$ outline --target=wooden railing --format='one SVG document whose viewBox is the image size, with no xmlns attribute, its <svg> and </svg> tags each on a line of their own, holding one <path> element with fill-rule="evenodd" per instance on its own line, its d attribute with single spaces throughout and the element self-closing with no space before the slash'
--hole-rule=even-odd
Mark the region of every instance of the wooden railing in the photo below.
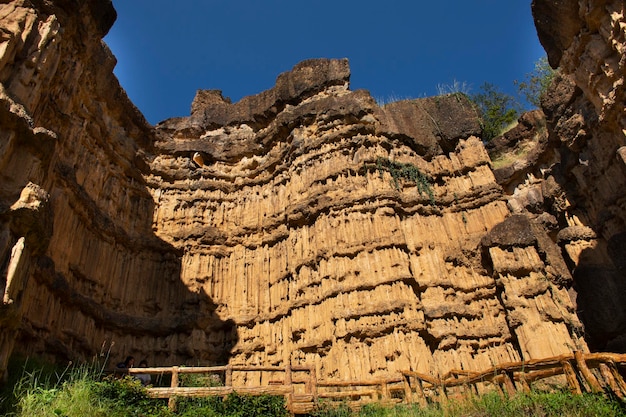
<svg viewBox="0 0 626 417">
<path fill-rule="evenodd" d="M 133 368 L 129 370 L 130 374 L 146 373 L 157 376 L 171 376 L 170 387 L 148 387 L 148 394 L 153 398 L 168 398 L 170 408 L 176 408 L 176 397 L 225 396 L 234 392 L 244 395 L 277 395 L 285 397 L 287 407 L 292 415 L 310 413 L 319 401 L 345 401 L 354 409 L 371 402 L 392 404 L 401 402 L 425 404 L 445 401 L 451 396 L 459 396 L 494 390 L 511 395 L 519 391 L 528 391 L 532 385 L 547 378 L 560 379 L 552 382 L 569 388 L 573 393 L 592 392 L 610 392 L 622 399 L 626 399 L 626 384 L 618 368 L 626 366 L 626 354 L 595 353 L 587 354 L 577 353 L 532 361 L 501 364 L 480 372 L 453 370 L 442 376 L 434 376 L 406 370 L 396 377 L 348 381 L 318 380 L 314 368 L 302 366 L 239 366 L 233 365 L 209 367 L 173 367 Z M 185 374 L 203 374 L 217 386 L 182 386 L 180 377 Z"/>
<path fill-rule="evenodd" d="M 167 398 L 171 410 L 176 408 L 176 397 L 192 397 L 225 396 L 234 392 L 244 395 L 279 395 L 285 397 L 287 407 L 292 415 L 309 413 L 319 401 L 345 401 L 356 407 L 369 402 L 401 402 L 396 393 L 404 391 L 402 375 L 392 378 L 355 381 L 317 381 L 315 368 L 299 366 L 276 367 L 272 366 L 246 366 L 229 365 L 210 367 L 176 367 L 130 368 L 128 374 L 149 374 L 164 379 L 172 379 L 169 387 L 147 387 L 148 395 L 154 398 Z M 219 386 L 181 386 L 181 376 L 187 374 L 205 374 L 209 381 L 219 382 Z M 232 383 L 242 376 L 248 380 L 259 381 L 255 384 L 242 384 Z"/>
<path fill-rule="evenodd" d="M 169 398 L 169 408 L 175 409 L 176 397 L 192 397 L 225 396 L 234 392 L 244 395 L 280 395 L 285 396 L 288 409 L 301 409 L 296 404 L 305 403 L 311 403 L 312 399 L 308 397 L 314 392 L 315 380 L 315 373 L 313 369 L 306 367 L 242 366 L 225 365 L 227 366 L 203 367 L 180 367 L 156 368 L 136 368 L 129 370 L 129 373 L 171 374 L 171 387 L 154 387 L 148 388 L 148 394 L 155 398 Z M 220 385 L 216 386 L 192 387 L 185 387 L 180 385 L 180 374 L 205 374 L 218 377 Z M 233 386 L 233 373 L 245 373 L 247 378 L 259 379 L 258 385 L 247 385 Z M 307 374 L 302 378 L 303 373 Z"/>
<path fill-rule="evenodd" d="M 585 392 L 605 393 L 609 392 L 622 399 L 626 399 L 626 385 L 619 368 L 626 365 L 626 354 L 601 353 L 585 354 L 581 352 L 571 354 L 537 360 L 501 364 L 480 372 L 453 370 L 439 377 L 408 371 L 403 372 L 406 397 L 406 402 L 417 402 L 423 405 L 432 402 L 441 402 L 446 400 L 450 393 L 454 395 L 469 395 L 492 389 L 511 396 L 520 391 L 527 392 L 531 390 L 531 385 L 548 378 L 561 378 L 551 383 L 569 388 L 571 392 L 578 394 Z"/>
</svg>

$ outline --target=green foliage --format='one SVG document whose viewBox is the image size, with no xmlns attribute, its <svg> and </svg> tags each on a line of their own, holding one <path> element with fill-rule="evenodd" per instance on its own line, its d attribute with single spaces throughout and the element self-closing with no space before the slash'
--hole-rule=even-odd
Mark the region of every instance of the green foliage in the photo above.
<svg viewBox="0 0 626 417">
<path fill-rule="evenodd" d="M 23 367 L 21 376 L 18 380 L 10 382 L 14 392 L 3 407 L 3 414 L 18 417 L 81 417 L 85 416 L 96 417 L 121 417 L 129 415 L 159 417 L 171 416 L 163 401 L 149 398 L 138 380 L 131 378 L 120 379 L 106 378 L 102 379 L 102 369 L 99 364 L 83 365 L 76 366 L 71 364 L 61 369 L 31 360 L 23 362 L 14 359 L 12 367 L 17 363 L 21 363 Z M 18 371 L 9 375 L 20 375 Z"/>
<path fill-rule="evenodd" d="M 98 400 L 108 412 L 108 416 L 140 415 L 141 416 L 169 416 L 170 413 L 163 400 L 150 398 L 139 380 L 130 376 L 126 376 L 123 378 L 105 377 L 102 381 L 93 382 L 93 391 Z"/>
<path fill-rule="evenodd" d="M 404 180 L 412 182 L 415 184 L 420 195 L 425 194 L 429 197 L 430 202 L 433 206 L 435 203 L 434 194 L 432 188 L 432 179 L 420 171 L 415 165 L 408 163 L 399 163 L 382 157 L 378 157 L 375 165 L 369 164 L 364 164 L 364 169 L 367 171 L 377 170 L 382 179 L 384 172 L 389 172 L 392 178 L 392 182 L 396 190 L 400 190 L 400 180 Z"/>
<path fill-rule="evenodd" d="M 68 373 L 63 373 L 51 376 L 38 371 L 25 371 L 22 378 L 14 388 L 17 401 L 16 417 L 29 416 L 51 417 L 55 416 L 74 417 L 89 415 L 97 417 L 107 415 L 93 394 L 93 380 L 84 369 L 73 369 Z"/>
<path fill-rule="evenodd" d="M 557 71 L 551 68 L 549 64 L 546 55 L 535 62 L 534 71 L 530 73 L 526 74 L 525 80 L 521 82 L 515 81 L 519 91 L 525 98 L 528 102 L 537 108 L 539 108 L 541 104 L 541 99 L 553 81 L 557 73 Z"/>
<path fill-rule="evenodd" d="M 206 375 L 208 374 L 185 373 L 181 373 L 179 377 L 179 386 L 184 387 L 209 387 L 224 386 L 218 375 L 214 374 Z"/>
<path fill-rule="evenodd" d="M 386 407 L 375 404 L 368 404 L 363 407 L 358 414 L 359 417 L 445 417 L 453 417 L 453 414 L 447 414 L 437 403 L 424 408 L 420 408 L 417 404 L 406 405 L 400 404 L 393 407 Z"/>
<path fill-rule="evenodd" d="M 353 413 L 349 406 L 345 403 L 333 404 L 326 402 L 320 402 L 315 408 L 309 415 L 311 417 L 351 417 Z"/>
<path fill-rule="evenodd" d="M 587 394 L 577 395 L 564 391 L 555 392 L 534 392 L 527 394 L 521 393 L 509 399 L 494 393 L 487 394 L 473 399 L 462 408 L 466 410 L 475 410 L 481 413 L 480 415 L 499 417 L 536 416 L 554 417 L 567 416 L 571 417 L 594 416 L 598 417 L 605 416 L 622 416 L 626 415 L 620 403 L 606 398 L 601 395 Z"/>
<path fill-rule="evenodd" d="M 259 396 L 246 396 L 235 393 L 230 393 L 223 401 L 220 397 L 194 398 L 178 399 L 177 403 L 178 415 L 186 417 L 214 416 L 235 417 L 284 417 L 288 415 L 288 411 L 285 407 L 284 397 L 280 396 L 263 395 Z"/>
<path fill-rule="evenodd" d="M 232 392 L 224 401 L 224 407 L 225 415 L 240 417 L 280 417 L 288 415 L 284 402 L 284 397 L 280 396 L 272 396 L 268 395 L 256 396 L 242 396 Z"/>
<path fill-rule="evenodd" d="M 221 397 L 205 397 L 203 398 L 177 398 L 177 415 L 184 417 L 206 417 L 223 416 L 223 402 Z"/>
<path fill-rule="evenodd" d="M 7 369 L 8 379 L 7 383 L 3 385 L 0 394 L 0 415 L 10 415 L 16 411 L 19 399 L 29 386 L 50 386 L 50 380 L 56 381 L 57 368 L 44 363 L 19 357 L 12 357 L 8 363 Z"/>
<path fill-rule="evenodd" d="M 481 92 L 472 95 L 471 98 L 478 110 L 482 120 L 483 136 L 483 141 L 489 141 L 501 134 L 504 128 L 516 121 L 519 115 L 519 105 L 513 97 L 500 91 L 497 87 L 490 83 L 486 83 L 481 86 Z"/>
<path fill-rule="evenodd" d="M 575 395 L 565 391 L 541 392 L 521 393 L 510 398 L 505 397 L 497 393 L 490 393 L 470 398 L 464 401 L 450 401 L 444 404 L 432 404 L 426 407 L 420 407 L 416 404 L 407 405 L 401 404 L 391 407 L 387 407 L 377 404 L 369 404 L 362 407 L 359 412 L 351 411 L 346 404 L 342 403 L 335 407 L 328 403 L 322 403 L 308 416 L 313 417 L 347 417 L 351 416 L 366 417 L 464 417 L 468 416 L 479 417 L 533 417 L 537 416 L 548 417 L 609 417 L 626 416 L 626 411 L 622 402 L 618 399 L 607 398 L 599 394 L 591 394 Z"/>
</svg>

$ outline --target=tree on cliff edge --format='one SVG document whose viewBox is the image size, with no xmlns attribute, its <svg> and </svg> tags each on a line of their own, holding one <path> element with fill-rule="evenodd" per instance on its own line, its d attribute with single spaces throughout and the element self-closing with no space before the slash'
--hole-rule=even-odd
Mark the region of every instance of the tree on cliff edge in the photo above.
<svg viewBox="0 0 626 417">
<path fill-rule="evenodd" d="M 516 121 L 519 115 L 519 105 L 515 98 L 507 94 L 500 91 L 495 85 L 489 83 L 485 83 L 480 87 L 481 91 L 471 96 L 471 98 L 478 110 L 481 117 L 483 132 L 482 140 L 486 142 L 491 140 L 502 133 L 505 128 Z"/>
<path fill-rule="evenodd" d="M 541 99 L 553 81 L 557 72 L 549 65 L 547 56 L 544 56 L 535 62 L 534 69 L 531 73 L 526 74 L 525 80 L 521 82 L 515 81 L 514 82 L 517 86 L 519 91 L 525 98 L 527 102 L 540 109 L 541 104 Z"/>
</svg>

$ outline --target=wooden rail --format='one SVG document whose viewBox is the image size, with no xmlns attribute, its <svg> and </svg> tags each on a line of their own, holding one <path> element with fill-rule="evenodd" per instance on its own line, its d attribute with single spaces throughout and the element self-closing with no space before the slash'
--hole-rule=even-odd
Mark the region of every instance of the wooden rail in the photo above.
<svg viewBox="0 0 626 417">
<path fill-rule="evenodd" d="M 345 401 L 355 408 L 369 402 L 401 402 L 400 398 L 392 397 L 404 391 L 402 376 L 384 379 L 353 381 L 317 381 L 315 368 L 298 366 L 277 367 L 273 366 L 246 366 L 228 365 L 211 367 L 168 367 L 132 368 L 126 371 L 130 374 L 146 374 L 171 377 L 170 387 L 161 387 L 151 386 L 147 388 L 148 395 L 154 398 L 167 398 L 170 409 L 176 409 L 176 397 L 192 397 L 225 396 L 234 392 L 244 395 L 279 395 L 285 397 L 287 407 L 292 415 L 305 414 L 312 411 L 319 400 L 332 401 Z M 213 377 L 213 381 L 219 380 L 220 386 L 184 386 L 181 376 L 186 374 L 202 374 Z M 255 385 L 232 383 L 237 380 L 237 373 L 242 373 L 246 379 L 260 381 Z"/>
<path fill-rule="evenodd" d="M 348 381 L 318 380 L 313 367 L 297 366 L 242 366 L 232 365 L 208 367 L 175 367 L 132 368 L 127 372 L 134 374 L 171 375 L 170 387 L 148 387 L 148 394 L 153 398 L 168 398 L 170 408 L 175 409 L 177 397 L 225 396 L 234 392 L 245 395 L 284 395 L 288 410 L 293 415 L 310 413 L 319 401 L 345 401 L 354 409 L 371 402 L 392 404 L 401 402 L 425 404 L 445 401 L 451 396 L 465 395 L 494 389 L 509 396 L 519 391 L 528 391 L 533 384 L 548 378 L 558 379 L 550 382 L 569 387 L 573 393 L 592 392 L 609 392 L 626 400 L 626 385 L 619 368 L 626 366 L 626 354 L 597 353 L 587 354 L 577 353 L 538 360 L 501 364 L 479 372 L 463 370 L 452 370 L 441 376 L 433 376 L 411 371 L 404 371 L 396 377 Z M 204 374 L 206 383 L 210 381 L 217 386 L 185 386 L 184 374 Z"/>
<path fill-rule="evenodd" d="M 474 393 L 491 388 L 511 396 L 519 391 L 528 392 L 532 383 L 549 378 L 560 378 L 551 383 L 568 387 L 574 393 L 579 394 L 583 392 L 610 393 L 622 399 L 626 399 L 626 385 L 619 368 L 626 366 L 626 354 L 598 353 L 585 354 L 581 352 L 537 360 L 501 364 L 480 372 L 460 370 L 452 370 L 442 376 L 437 377 L 410 371 L 403 371 L 406 402 L 418 402 L 422 405 L 433 402 L 445 401 L 451 391 L 456 395 Z"/>
</svg>

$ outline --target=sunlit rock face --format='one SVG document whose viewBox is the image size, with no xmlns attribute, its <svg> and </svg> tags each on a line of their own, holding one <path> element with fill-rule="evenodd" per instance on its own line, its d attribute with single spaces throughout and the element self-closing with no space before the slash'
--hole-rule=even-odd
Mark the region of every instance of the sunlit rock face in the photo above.
<svg viewBox="0 0 626 417">
<path fill-rule="evenodd" d="M 626 109 L 626 87 L 624 83 L 626 72 L 626 23 L 624 2 L 619 0 L 550 1 L 534 0 L 532 7 L 540 40 L 546 49 L 551 65 L 559 68 L 561 75 L 543 102 L 543 109 L 547 117 L 549 140 L 557 151 L 559 164 L 554 166 L 554 185 L 559 184 L 561 223 L 558 239 L 573 273 L 578 296 L 578 308 L 592 349 L 626 352 L 626 306 L 623 301 L 626 290 L 626 193 Z"/>
<path fill-rule="evenodd" d="M 3 298 L 0 314 L 0 370 L 12 352 L 42 355 L 59 360 L 86 359 L 99 355 L 147 357 L 150 364 L 253 364 L 314 366 L 320 378 L 360 379 L 411 370 L 437 374 L 453 369 L 484 369 L 498 363 L 551 356 L 587 348 L 569 291 L 574 283 L 567 260 L 581 258 L 580 237 L 598 239 L 598 230 L 576 229 L 556 236 L 549 220 L 528 209 L 525 201 L 538 201 L 532 192 L 516 205 L 495 178 L 475 110 L 465 96 L 458 94 L 378 105 L 366 91 L 350 91 L 348 60 L 311 59 L 278 76 L 274 88 L 232 104 L 217 91 L 198 91 L 189 117 L 169 119 L 152 128 L 132 105 L 111 72 L 115 61 L 101 40 L 116 16 L 109 1 L 63 1 L 42 2 L 14 1 L 0 5 L 2 32 L 0 40 L 0 147 L 0 252 Z M 566 106 L 545 107 L 554 133 Z M 511 174 L 506 190 L 515 189 L 518 175 Z"/>
<path fill-rule="evenodd" d="M 209 332 L 211 341 L 204 344 L 217 358 L 229 350 L 233 342 L 232 326 L 213 315 L 214 306 L 204 295 L 194 293 L 180 282 L 181 252 L 153 234 L 152 222 L 155 202 L 144 178 L 148 173 L 156 133 L 128 99 L 111 72 L 116 61 L 101 40 L 116 17 L 109 1 L 13 1 L 0 4 L 0 251 L 2 306 L 0 313 L 0 369 L 4 370 L 11 352 L 42 355 L 62 361 L 73 359 L 90 359 L 98 353 L 117 355 L 148 355 L 154 362 L 177 362 L 190 355 L 189 335 L 194 327 Z"/>
<path fill-rule="evenodd" d="M 214 300 L 218 316 L 236 323 L 238 342 L 231 352 L 233 362 L 252 364 L 313 364 L 321 377 L 356 378 L 393 373 L 405 369 L 436 373 L 449 369 L 483 369 L 495 363 L 555 355 L 586 346 L 575 334 L 580 328 L 566 290 L 572 279 L 555 246 L 540 226 L 523 218 L 514 223 L 526 239 L 491 237 L 490 231 L 510 215 L 500 187 L 496 184 L 473 107 L 462 94 L 394 103 L 379 108 L 366 91 L 349 91 L 347 60 L 315 60 L 303 62 L 278 78 L 274 89 L 232 104 L 215 91 L 199 91 L 189 117 L 168 120 L 156 126 L 158 139 L 148 184 L 158 202 L 154 220 L 155 234 L 183 253 L 181 279 L 187 287 Z M 395 178 L 380 162 L 389 160 L 415 167 L 428 178 L 429 194 L 410 181 Z M 192 151 L 201 155 L 199 164 L 191 160 Z M 544 254 L 552 250 L 556 255 L 554 262 Z"/>
</svg>

